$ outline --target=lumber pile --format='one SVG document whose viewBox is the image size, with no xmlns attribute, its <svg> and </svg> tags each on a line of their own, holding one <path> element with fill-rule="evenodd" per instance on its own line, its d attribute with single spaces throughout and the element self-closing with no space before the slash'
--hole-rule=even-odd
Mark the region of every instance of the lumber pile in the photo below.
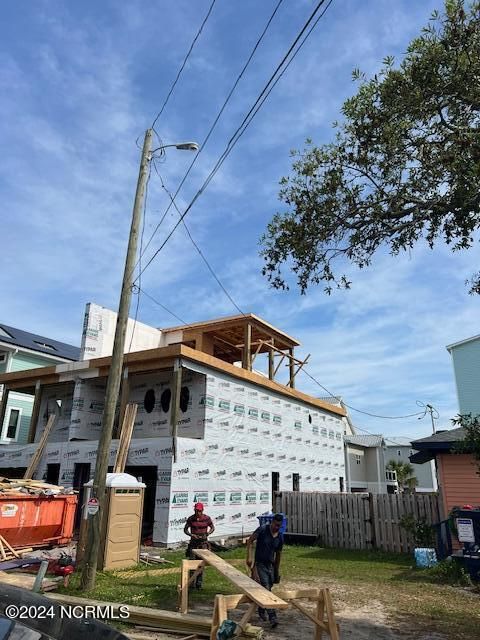
<svg viewBox="0 0 480 640">
<path fill-rule="evenodd" d="M 114 473 L 124 473 L 129 449 L 134 427 L 138 406 L 137 404 L 127 404 L 122 424 L 117 454 L 113 470 Z"/>
<path fill-rule="evenodd" d="M 6 561 L 15 559 L 19 559 L 23 554 L 33 551 L 33 547 L 15 550 L 10 545 L 4 537 L 0 535 L 0 561 Z"/>
<path fill-rule="evenodd" d="M 23 573 L 8 573 L 4 571 L 0 571 L 0 582 L 24 588 L 31 591 L 35 582 L 36 576 L 34 575 Z M 56 589 L 58 586 L 58 581 L 52 580 L 44 579 L 41 587 L 43 591 L 50 591 Z"/>
<path fill-rule="evenodd" d="M 210 638 L 212 622 L 211 618 L 151 608 L 128 605 L 129 609 L 129 624 L 135 624 L 150 628 L 154 631 L 159 628 L 166 631 L 181 632 L 188 634 L 196 634 L 202 638 Z M 101 604 L 112 607 L 112 612 L 117 612 L 122 604 L 116 603 L 95 601 L 64 594 L 48 594 L 47 597 L 58 603 L 68 605 L 97 605 Z M 262 629 L 248 624 L 239 638 L 261 638 Z"/>
<path fill-rule="evenodd" d="M 51 496 L 63 494 L 72 494 L 76 493 L 73 489 L 55 485 L 31 479 L 9 479 L 4 477 L 0 477 L 0 497 L 11 497 L 27 495 L 46 496 Z"/>
</svg>

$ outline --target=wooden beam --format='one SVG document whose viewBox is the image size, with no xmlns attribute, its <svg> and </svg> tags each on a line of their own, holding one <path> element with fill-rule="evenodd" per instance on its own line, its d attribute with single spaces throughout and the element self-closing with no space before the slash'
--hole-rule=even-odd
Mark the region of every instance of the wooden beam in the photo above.
<svg viewBox="0 0 480 640">
<path fill-rule="evenodd" d="M 299 372 L 308 361 L 310 357 L 310 354 L 308 354 L 303 362 L 301 362 L 296 370 L 294 371 L 293 376 L 294 379 Z"/>
<path fill-rule="evenodd" d="M 30 421 L 27 443 L 33 443 L 35 440 L 37 425 L 40 411 L 41 401 L 41 387 L 40 380 L 37 380 L 35 387 L 34 401 Z"/>
<path fill-rule="evenodd" d="M 295 600 L 291 600 L 291 604 L 294 606 L 313 622 L 316 625 L 321 629 L 329 633 L 329 628 L 327 624 L 323 621 L 319 619 L 301 604 Z"/>
<path fill-rule="evenodd" d="M 244 344 L 242 356 L 242 367 L 250 372 L 252 368 L 251 349 L 251 333 L 252 327 L 250 322 L 246 322 L 244 329 Z"/>
<path fill-rule="evenodd" d="M 289 385 L 293 390 L 295 387 L 295 369 L 294 354 L 293 356 L 294 351 L 292 347 L 289 350 Z"/>
<path fill-rule="evenodd" d="M 138 406 L 137 404 L 128 404 L 125 410 L 116 457 L 113 470 L 114 473 L 123 473 L 125 469 L 136 417 Z"/>
<path fill-rule="evenodd" d="M 195 549 L 193 551 L 195 555 L 203 560 L 210 566 L 214 567 L 218 572 L 229 580 L 242 592 L 246 595 L 259 606 L 263 608 L 272 608 L 283 609 L 288 608 L 288 603 L 279 598 L 246 575 L 209 550 Z"/>
<path fill-rule="evenodd" d="M 57 417 L 53 414 L 48 417 L 48 419 L 37 448 L 24 475 L 24 479 L 31 479 L 35 472 L 41 459 L 51 431 L 53 427 L 56 418 Z"/>
<path fill-rule="evenodd" d="M 259 353 L 260 350 L 262 346 L 262 344 L 260 343 L 257 348 L 254 355 L 252 357 L 252 366 L 254 362 L 255 360 L 255 359 Z"/>
<path fill-rule="evenodd" d="M 182 380 L 182 368 L 179 360 L 177 360 L 174 367 L 172 383 L 171 412 L 171 424 L 172 440 L 173 462 L 176 462 L 177 458 L 177 434 L 180 403 L 180 396 Z"/>
<path fill-rule="evenodd" d="M 283 354 L 274 371 L 273 377 L 275 377 L 282 363 L 286 356 L 286 354 Z"/>
<path fill-rule="evenodd" d="M 269 349 L 268 354 L 268 376 L 270 380 L 274 380 L 275 375 L 274 368 L 274 350 L 275 348 L 274 341 L 272 338 L 272 343 Z"/>
</svg>

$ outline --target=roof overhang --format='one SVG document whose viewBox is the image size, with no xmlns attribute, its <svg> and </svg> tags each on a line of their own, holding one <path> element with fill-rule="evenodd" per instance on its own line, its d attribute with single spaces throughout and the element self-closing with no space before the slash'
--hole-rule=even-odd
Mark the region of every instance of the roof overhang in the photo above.
<svg viewBox="0 0 480 640">
<path fill-rule="evenodd" d="M 287 397 L 297 399 L 310 405 L 341 417 L 347 415 L 344 409 L 269 379 L 257 373 L 230 364 L 222 360 L 181 344 L 170 345 L 170 346 L 130 353 L 124 355 L 124 368 L 128 368 L 129 374 L 140 373 L 145 373 L 173 368 L 175 362 L 181 359 L 188 368 L 188 361 L 206 366 L 234 377 L 263 387 Z M 110 356 L 90 360 L 61 364 L 56 366 L 33 369 L 0 375 L 0 384 L 4 383 L 9 390 L 21 390 L 34 389 L 37 382 L 41 385 L 50 385 L 67 382 L 72 382 L 79 378 L 108 377 L 112 358 Z"/>
</svg>

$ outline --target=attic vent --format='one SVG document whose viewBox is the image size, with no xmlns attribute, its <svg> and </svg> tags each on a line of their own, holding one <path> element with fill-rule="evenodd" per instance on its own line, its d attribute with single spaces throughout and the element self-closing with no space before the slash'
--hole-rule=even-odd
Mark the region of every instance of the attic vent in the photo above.
<svg viewBox="0 0 480 640">
<path fill-rule="evenodd" d="M 13 336 L 11 335 L 5 330 L 0 326 L 0 336 L 5 337 L 11 339 L 13 339 Z"/>
<path fill-rule="evenodd" d="M 34 343 L 39 346 L 45 349 L 49 349 L 55 351 L 56 349 L 52 345 L 38 341 L 34 340 Z"/>
</svg>

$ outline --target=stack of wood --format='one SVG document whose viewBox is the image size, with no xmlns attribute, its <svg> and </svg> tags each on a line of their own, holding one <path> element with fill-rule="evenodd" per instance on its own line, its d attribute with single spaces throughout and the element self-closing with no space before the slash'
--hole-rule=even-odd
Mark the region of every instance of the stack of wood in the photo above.
<svg viewBox="0 0 480 640">
<path fill-rule="evenodd" d="M 34 549 L 31 548 L 17 549 L 18 550 L 13 549 L 4 537 L 0 535 L 0 561 L 6 561 L 21 558 L 23 554 L 30 552 Z"/>
<path fill-rule="evenodd" d="M 9 497 L 22 496 L 26 494 L 39 496 L 43 495 L 48 496 L 71 494 L 77 493 L 72 489 L 35 480 L 27 479 L 8 479 L 0 476 L 0 497 Z"/>
</svg>

